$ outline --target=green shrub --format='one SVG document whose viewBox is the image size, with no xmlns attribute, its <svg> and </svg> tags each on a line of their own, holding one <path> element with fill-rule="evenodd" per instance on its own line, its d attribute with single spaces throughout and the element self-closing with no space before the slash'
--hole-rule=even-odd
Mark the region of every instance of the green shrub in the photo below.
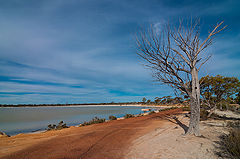
<svg viewBox="0 0 240 159">
<path fill-rule="evenodd" d="M 109 115 L 109 120 L 117 120 L 117 117 L 116 117 L 112 115 L 110 117 Z"/>
<path fill-rule="evenodd" d="M 53 124 L 49 124 L 47 130 L 60 130 L 64 128 L 68 128 L 68 126 L 66 125 L 67 124 L 62 121 L 61 120 L 58 124 L 58 125 Z"/>
<path fill-rule="evenodd" d="M 217 154 L 221 156 L 221 157 L 225 157 L 231 159 L 240 159 L 240 129 L 238 128 L 233 128 L 228 135 L 224 135 L 220 137 L 221 140 L 219 146 L 220 144 L 220 148 L 221 152 Z"/>
<path fill-rule="evenodd" d="M 94 124 L 101 123 L 105 122 L 105 120 L 106 119 L 102 118 L 103 119 L 96 117 L 94 118 L 88 122 L 84 122 L 84 123 L 80 125 L 83 126 Z"/>
<path fill-rule="evenodd" d="M 62 121 L 60 122 L 59 123 L 56 127 L 57 131 L 58 130 L 65 128 L 68 128 L 68 126 L 66 125 L 67 124 Z"/>
<path fill-rule="evenodd" d="M 150 111 L 149 114 L 150 115 L 155 113 L 155 111 Z"/>
<path fill-rule="evenodd" d="M 132 114 L 126 114 L 124 117 L 125 119 L 134 117 L 134 115 Z"/>
</svg>

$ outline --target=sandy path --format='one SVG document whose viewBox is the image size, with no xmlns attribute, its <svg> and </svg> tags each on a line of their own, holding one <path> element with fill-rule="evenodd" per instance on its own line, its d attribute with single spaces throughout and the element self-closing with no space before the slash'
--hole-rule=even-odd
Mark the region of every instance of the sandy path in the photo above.
<svg viewBox="0 0 240 159">
<path fill-rule="evenodd" d="M 73 158 L 102 159 L 107 158 L 112 159 L 119 158 L 123 158 L 129 147 L 130 147 L 134 140 L 138 138 L 156 130 L 160 130 L 166 121 L 167 120 L 163 120 L 164 116 L 181 112 L 179 108 L 178 110 L 174 110 L 166 111 L 151 115 L 147 116 L 134 118 L 123 120 L 107 122 L 102 124 L 98 124 L 77 128 L 75 127 L 58 131 L 55 131 L 37 134 L 32 134 L 18 135 L 14 137 L 6 138 L 0 138 L 0 157 L 5 158 L 28 159 L 38 159 L 42 158 L 46 159 L 49 158 L 53 159 L 58 158 Z"/>
<path fill-rule="evenodd" d="M 184 129 L 174 122 L 176 120 L 170 119 L 171 121 L 163 123 L 162 127 L 146 134 L 134 140 L 132 146 L 128 150 L 125 155 L 125 159 L 216 159 L 220 158 L 213 152 L 218 150 L 215 148 L 218 147 L 217 141 L 219 141 L 219 136 L 223 133 L 227 133 L 227 128 L 221 125 L 224 125 L 224 121 L 211 120 L 205 121 L 200 122 L 200 128 L 202 137 L 189 136 L 184 136 Z M 181 123 L 188 125 L 189 119 L 182 114 L 177 116 Z"/>
</svg>

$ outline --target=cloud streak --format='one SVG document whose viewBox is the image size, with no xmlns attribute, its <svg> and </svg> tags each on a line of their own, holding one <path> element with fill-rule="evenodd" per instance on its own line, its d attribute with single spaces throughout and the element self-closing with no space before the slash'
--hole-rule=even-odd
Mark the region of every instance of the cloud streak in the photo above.
<svg viewBox="0 0 240 159">
<path fill-rule="evenodd" d="M 151 72 L 143 67 L 140 60 L 136 54 L 135 41 L 134 37 L 136 32 L 140 27 L 149 25 L 150 23 L 155 24 L 160 28 L 165 21 L 176 21 L 179 17 L 199 16 L 203 18 L 204 25 L 203 32 L 207 32 L 210 26 L 220 19 L 226 19 L 229 28 L 216 38 L 216 43 L 209 49 L 214 56 L 205 67 L 205 69 L 201 74 L 202 76 L 206 72 L 210 74 L 221 74 L 239 77 L 239 38 L 240 38 L 239 23 L 236 19 L 240 14 L 237 8 L 238 1 L 229 1 L 225 0 L 208 2 L 196 1 L 148 1 L 144 0 L 136 1 L 113 1 L 107 0 L 99 1 L 95 0 L 83 1 L 74 0 L 64 1 L 60 1 L 56 0 L 50 1 L 45 0 L 36 2 L 10 0 L 0 2 L 0 103 L 12 104 L 25 103 L 60 103 L 73 102 L 77 103 L 86 102 L 136 101 L 141 101 L 141 98 L 145 96 L 151 99 L 157 96 L 169 95 L 173 95 L 171 89 L 165 86 L 155 85 L 151 76 Z"/>
</svg>

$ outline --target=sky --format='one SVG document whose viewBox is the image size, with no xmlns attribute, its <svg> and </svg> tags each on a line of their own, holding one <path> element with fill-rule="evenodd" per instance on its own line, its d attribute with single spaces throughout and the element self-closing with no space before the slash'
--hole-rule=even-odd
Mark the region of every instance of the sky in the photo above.
<svg viewBox="0 0 240 159">
<path fill-rule="evenodd" d="M 213 45 L 208 49 L 208 53 L 213 55 L 200 73 L 200 77 L 206 75 L 218 75 L 240 77 L 240 0 L 234 0 L 127 0 L 40 0 L 0 0 L 0 104 L 29 104 L 64 103 L 84 103 L 141 101 L 143 97 L 150 99 L 163 96 L 174 95 L 173 90 L 167 86 L 160 85 L 153 80 L 150 70 L 144 68 L 141 59 L 137 56 L 135 34 L 143 26 L 156 25 L 160 27 L 167 22 L 176 22 L 179 18 L 200 17 L 202 26 L 201 35 L 203 39 L 214 25 L 223 20 L 228 27 L 215 37 Z"/>
</svg>

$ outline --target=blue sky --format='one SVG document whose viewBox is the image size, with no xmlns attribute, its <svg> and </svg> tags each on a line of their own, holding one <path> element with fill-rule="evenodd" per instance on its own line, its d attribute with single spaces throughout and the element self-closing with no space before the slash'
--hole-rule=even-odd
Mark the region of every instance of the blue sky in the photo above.
<svg viewBox="0 0 240 159">
<path fill-rule="evenodd" d="M 240 4 L 240 0 L 205 0 L 201 1 L 167 0 L 123 0 L 119 1 L 109 0 L 16 0 L 0 0 L 0 104 L 43 103 L 67 103 L 139 101 L 144 97 L 152 99 L 157 96 L 173 95 L 171 88 L 154 83 L 149 70 L 144 69 L 139 58 L 136 54 L 135 34 L 141 26 L 152 24 L 160 26 L 168 21 L 175 22 L 178 18 L 193 17 L 200 17 L 202 22 L 202 36 L 206 35 L 209 30 L 219 21 L 224 20 L 228 27 L 215 38 L 215 42 L 207 51 L 213 56 L 200 73 L 200 77 L 206 74 L 214 75 L 219 74 L 227 76 L 231 76 L 240 77 Z"/>
</svg>

